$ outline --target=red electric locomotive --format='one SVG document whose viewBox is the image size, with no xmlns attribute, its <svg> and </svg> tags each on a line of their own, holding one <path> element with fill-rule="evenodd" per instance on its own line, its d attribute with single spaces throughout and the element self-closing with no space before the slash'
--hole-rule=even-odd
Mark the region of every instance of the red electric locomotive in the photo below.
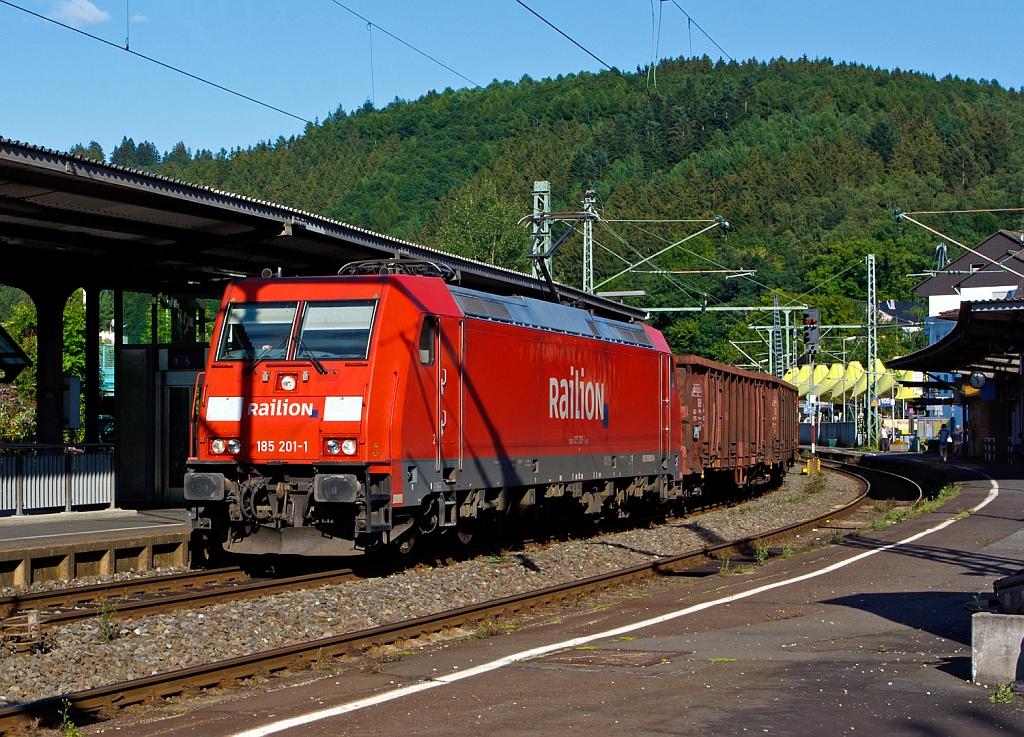
<svg viewBox="0 0 1024 737">
<path fill-rule="evenodd" d="M 610 320 L 575 308 L 529 298 L 500 296 L 465 289 L 433 276 L 390 273 L 354 276 L 245 279 L 233 282 L 225 293 L 204 378 L 184 492 L 198 525 L 230 552 L 314 555 L 350 555 L 376 551 L 390 544 L 407 553 L 418 536 L 452 530 L 466 544 L 509 516 L 541 513 L 548 518 L 578 514 L 626 513 L 633 502 L 658 503 L 688 494 L 687 478 L 700 480 L 705 467 L 696 465 L 701 429 L 693 424 L 692 387 L 678 387 L 675 360 L 661 333 L 647 326 Z M 792 435 L 792 449 L 766 446 L 742 455 L 743 481 L 794 457 L 796 422 L 774 432 Z"/>
</svg>

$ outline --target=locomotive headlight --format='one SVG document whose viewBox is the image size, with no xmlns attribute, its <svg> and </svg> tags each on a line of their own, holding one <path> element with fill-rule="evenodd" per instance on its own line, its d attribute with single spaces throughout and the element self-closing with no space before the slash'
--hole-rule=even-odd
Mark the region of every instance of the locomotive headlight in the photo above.
<svg viewBox="0 0 1024 737">
<path fill-rule="evenodd" d="M 280 388 L 285 391 L 291 391 L 295 389 L 297 384 L 295 375 L 282 375 L 280 379 Z"/>
<path fill-rule="evenodd" d="M 338 454 L 341 449 L 341 443 L 335 439 L 331 439 L 326 441 L 326 449 L 328 453 L 333 454 Z"/>
<path fill-rule="evenodd" d="M 229 439 L 227 442 L 227 449 L 229 453 L 235 454 L 239 453 L 241 449 L 241 445 L 239 439 Z"/>
<path fill-rule="evenodd" d="M 219 454 L 225 452 L 227 445 L 224 439 L 217 439 L 212 440 L 211 445 L 211 450 L 215 453 Z"/>
<path fill-rule="evenodd" d="M 341 444 L 341 449 L 345 455 L 355 455 L 357 448 L 357 442 L 353 439 L 345 439 Z"/>
</svg>

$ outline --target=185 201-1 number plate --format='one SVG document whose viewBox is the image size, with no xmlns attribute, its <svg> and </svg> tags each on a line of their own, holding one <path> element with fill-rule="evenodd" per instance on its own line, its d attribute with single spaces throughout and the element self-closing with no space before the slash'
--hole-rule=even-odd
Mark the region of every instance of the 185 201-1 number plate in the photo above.
<svg viewBox="0 0 1024 737">
<path fill-rule="evenodd" d="M 260 453 L 308 453 L 308 441 L 278 440 L 260 440 L 256 442 L 256 450 Z"/>
</svg>

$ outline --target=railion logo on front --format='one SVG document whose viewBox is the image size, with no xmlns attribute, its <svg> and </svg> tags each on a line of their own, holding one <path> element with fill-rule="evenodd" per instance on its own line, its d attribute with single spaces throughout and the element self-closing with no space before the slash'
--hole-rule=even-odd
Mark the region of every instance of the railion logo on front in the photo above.
<svg viewBox="0 0 1024 737">
<path fill-rule="evenodd" d="M 601 421 L 603 427 L 608 428 L 608 407 L 605 383 L 586 380 L 585 368 L 570 367 L 570 377 L 561 379 L 554 377 L 549 378 L 549 418 L 558 419 L 594 420 Z"/>
<path fill-rule="evenodd" d="M 255 402 L 249 403 L 247 415 L 252 416 L 301 416 L 317 418 L 319 413 L 312 402 L 294 402 L 287 400 L 276 399 L 268 402 Z"/>
</svg>

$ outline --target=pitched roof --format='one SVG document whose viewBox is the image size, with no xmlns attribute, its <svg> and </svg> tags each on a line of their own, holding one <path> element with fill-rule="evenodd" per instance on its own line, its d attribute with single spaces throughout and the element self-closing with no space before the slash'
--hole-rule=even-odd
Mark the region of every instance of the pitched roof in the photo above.
<svg viewBox="0 0 1024 737">
<path fill-rule="evenodd" d="M 966 252 L 947 265 L 945 269 L 915 286 L 915 293 L 921 297 L 958 294 L 961 289 L 974 287 L 1021 286 L 1022 279 L 996 264 L 991 263 L 971 252 Z M 1019 253 L 1024 247 L 1024 233 L 1012 231 L 1000 230 L 973 248 L 979 252 L 997 261 L 1004 262 L 1011 269 L 1024 274 L 1024 261 L 1009 255 Z"/>
</svg>

